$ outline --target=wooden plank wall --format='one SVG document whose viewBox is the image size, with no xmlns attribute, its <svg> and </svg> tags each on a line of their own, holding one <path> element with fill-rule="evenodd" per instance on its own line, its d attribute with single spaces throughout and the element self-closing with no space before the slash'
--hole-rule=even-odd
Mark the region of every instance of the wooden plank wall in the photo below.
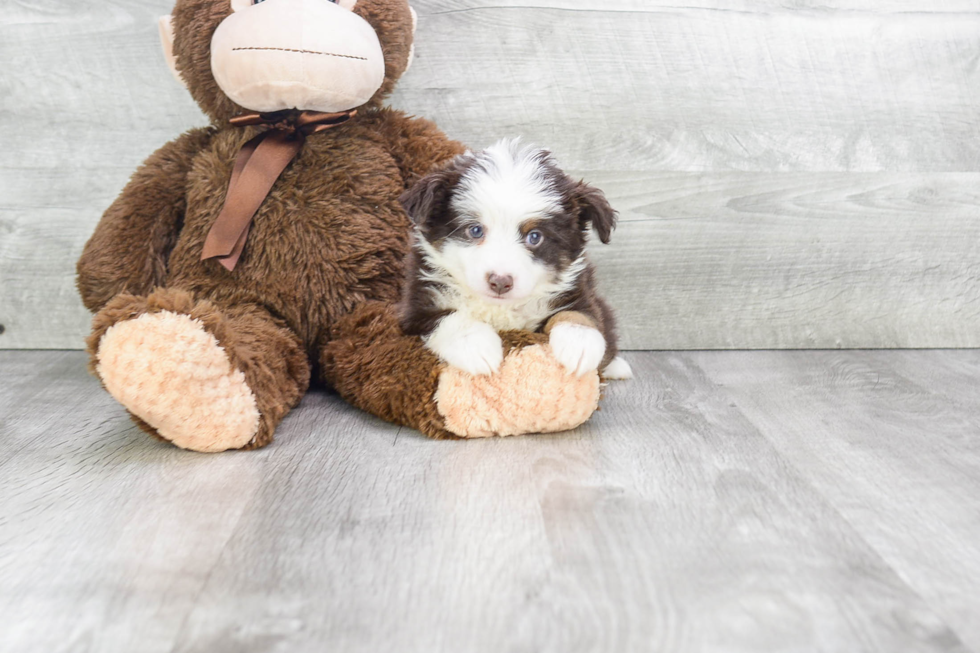
<svg viewBox="0 0 980 653">
<path fill-rule="evenodd" d="M 594 248 L 604 289 L 620 314 L 626 348 L 980 347 L 980 0 L 688 0 L 682 5 L 664 0 L 416 0 L 420 18 L 416 61 L 392 100 L 395 106 L 435 119 L 448 134 L 478 147 L 513 134 L 553 148 L 567 169 L 603 187 L 623 217 L 612 246 Z M 73 264 L 99 216 L 141 161 L 159 145 L 205 120 L 184 90 L 172 80 L 159 54 L 155 18 L 169 10 L 172 0 L 19 0 L 0 11 L 0 16 L 0 247 L 0 348 L 80 348 L 90 322 L 73 289 Z"/>
</svg>

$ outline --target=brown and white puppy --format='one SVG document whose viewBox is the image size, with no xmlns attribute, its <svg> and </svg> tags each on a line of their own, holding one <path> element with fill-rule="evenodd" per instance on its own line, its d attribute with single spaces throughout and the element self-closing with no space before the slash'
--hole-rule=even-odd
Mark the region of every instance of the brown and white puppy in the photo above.
<svg viewBox="0 0 980 653">
<path fill-rule="evenodd" d="M 415 226 L 413 245 L 407 261 L 406 285 L 398 311 L 403 332 L 422 336 L 427 346 L 449 364 L 472 374 L 493 374 L 504 358 L 499 331 L 517 329 L 546 332 L 555 357 L 573 374 L 580 375 L 600 368 L 606 378 L 630 378 L 630 365 L 618 357 L 614 318 L 608 306 L 596 293 L 593 270 L 584 251 L 591 226 L 607 244 L 617 217 L 600 190 L 570 178 L 557 167 L 549 152 L 512 141 L 502 141 L 481 152 L 459 155 L 447 167 L 424 177 L 400 198 Z"/>
</svg>

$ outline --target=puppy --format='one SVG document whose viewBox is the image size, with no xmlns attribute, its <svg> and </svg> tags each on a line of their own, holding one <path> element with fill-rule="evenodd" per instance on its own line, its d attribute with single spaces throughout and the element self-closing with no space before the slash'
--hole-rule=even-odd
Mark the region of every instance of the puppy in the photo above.
<svg viewBox="0 0 980 653">
<path fill-rule="evenodd" d="M 600 190 L 565 175 L 546 150 L 521 145 L 517 139 L 500 142 L 481 152 L 461 154 L 446 167 L 423 178 L 400 198 L 415 227 L 412 247 L 407 260 L 406 282 L 398 314 L 404 333 L 422 336 L 427 346 L 448 364 L 475 375 L 495 373 L 504 359 L 499 331 L 517 329 L 547 333 L 553 353 L 569 372 L 578 376 L 600 368 L 605 378 L 630 378 L 631 368 L 617 353 L 615 322 L 610 308 L 596 293 L 593 269 L 584 252 L 591 226 L 604 244 L 608 243 L 617 217 Z"/>
</svg>

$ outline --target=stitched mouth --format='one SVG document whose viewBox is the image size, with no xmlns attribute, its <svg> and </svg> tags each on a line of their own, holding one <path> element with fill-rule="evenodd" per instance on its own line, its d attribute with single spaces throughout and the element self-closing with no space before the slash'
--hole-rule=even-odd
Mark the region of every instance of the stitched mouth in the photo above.
<svg viewBox="0 0 980 653">
<path fill-rule="evenodd" d="M 277 51 L 328 56 L 366 61 L 366 57 L 357 56 L 317 51 L 272 47 L 237 47 L 231 49 L 234 51 Z"/>
</svg>

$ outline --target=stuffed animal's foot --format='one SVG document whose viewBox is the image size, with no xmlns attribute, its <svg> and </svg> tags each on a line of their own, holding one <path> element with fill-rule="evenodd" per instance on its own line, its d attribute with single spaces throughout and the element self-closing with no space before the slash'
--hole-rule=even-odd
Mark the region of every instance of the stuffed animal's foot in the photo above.
<svg viewBox="0 0 980 653">
<path fill-rule="evenodd" d="M 309 384 L 309 364 L 298 337 L 260 306 L 242 302 L 225 308 L 206 300 L 197 300 L 187 291 L 162 288 L 145 297 L 120 294 L 96 315 L 88 342 L 91 368 L 111 394 L 130 411 L 139 426 L 155 437 L 187 449 L 204 452 L 258 448 L 269 443 L 279 422 L 299 401 Z"/>
<path fill-rule="evenodd" d="M 553 355 L 548 345 L 536 344 L 511 351 L 504 359 L 498 372 L 491 376 L 474 376 L 449 366 L 441 373 L 435 397 L 438 409 L 449 432 L 465 438 L 553 432 L 575 428 L 587 420 L 597 407 L 600 396 L 599 375 L 594 370 L 581 375 L 572 374 Z"/>
<path fill-rule="evenodd" d="M 260 422 L 256 399 L 242 372 L 232 367 L 228 357 L 213 335 L 206 331 L 201 322 L 183 314 L 162 310 L 117 323 L 109 328 L 102 337 L 96 353 L 96 370 L 108 391 L 131 412 L 156 430 L 158 435 L 179 447 L 204 452 L 215 452 L 245 447 L 259 431 Z"/>
</svg>

